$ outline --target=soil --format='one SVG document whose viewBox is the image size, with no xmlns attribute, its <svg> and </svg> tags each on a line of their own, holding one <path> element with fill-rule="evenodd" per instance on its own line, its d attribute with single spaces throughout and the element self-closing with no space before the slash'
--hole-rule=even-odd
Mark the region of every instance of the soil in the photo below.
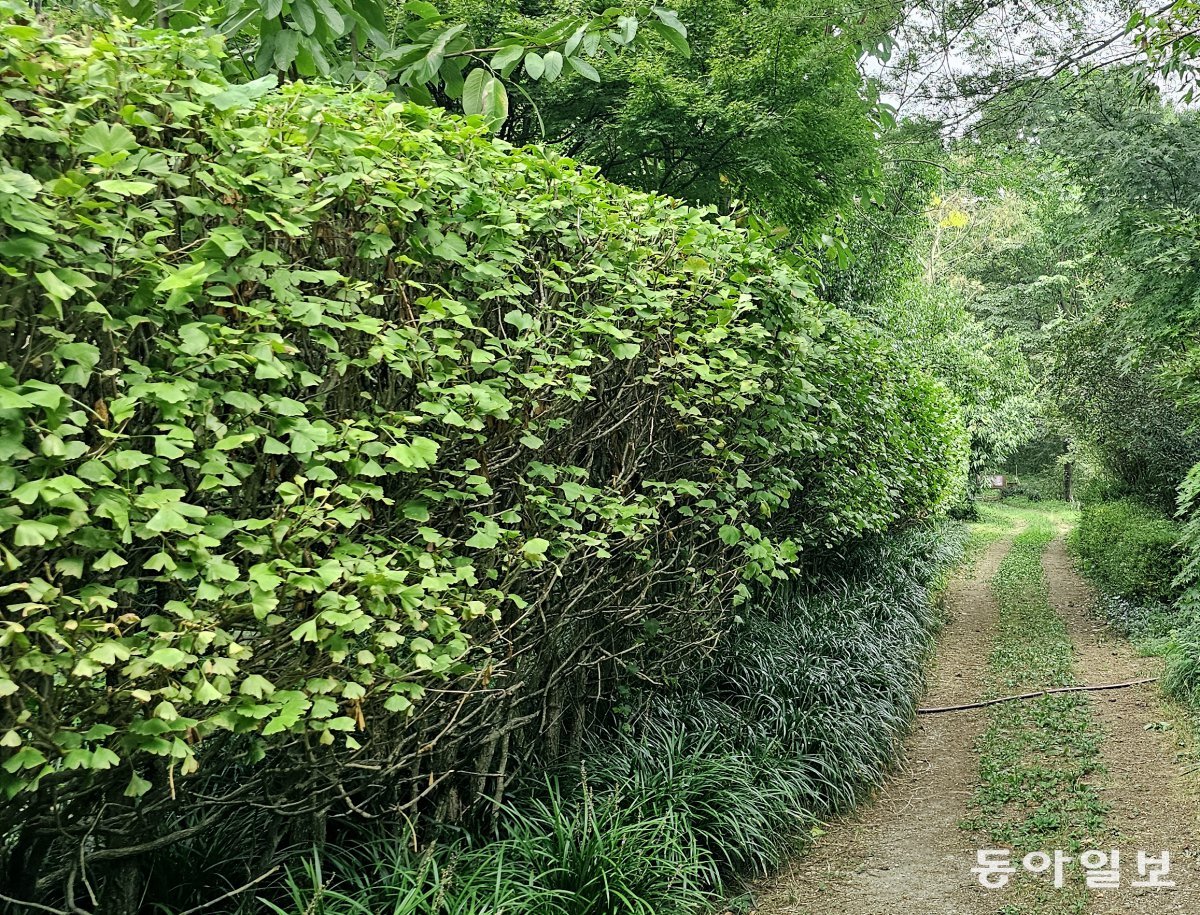
<svg viewBox="0 0 1200 915">
<path fill-rule="evenodd" d="M 887 782 L 875 801 L 854 818 L 834 824 L 803 859 L 755 893 L 758 915 L 993 915 L 996 904 L 970 873 L 978 843 L 959 827 L 979 778 L 975 744 L 987 720 L 983 709 L 951 714 L 920 716 L 906 746 L 904 768 Z M 949 705 L 975 701 L 980 695 L 998 613 L 990 582 L 1012 541 L 992 543 L 968 575 L 952 580 L 944 597 L 949 621 L 941 634 L 923 705 Z"/>
<path fill-rule="evenodd" d="M 1122 888 L 1089 893 L 1092 915 L 1183 913 L 1200 914 L 1200 878 L 1196 783 L 1184 773 L 1188 763 L 1180 757 L 1186 742 L 1175 728 L 1187 727 L 1158 701 L 1154 683 L 1092 695 L 1092 712 L 1104 735 L 1100 751 L 1107 772 L 1101 785 L 1103 799 L 1111 807 L 1106 821 L 1116 832 L 1112 844 L 1122 851 Z M 1115 633 L 1087 611 L 1094 599 L 1090 588 L 1076 572 L 1060 538 L 1050 544 L 1043 559 L 1051 606 L 1065 618 L 1076 652 L 1075 676 L 1078 683 L 1114 683 L 1159 675 L 1160 660 L 1139 656 L 1128 640 Z M 1137 878 L 1137 849 L 1157 857 L 1166 848 L 1171 854 L 1171 878 L 1178 886 L 1173 890 L 1130 888 L 1129 883 Z"/>
</svg>

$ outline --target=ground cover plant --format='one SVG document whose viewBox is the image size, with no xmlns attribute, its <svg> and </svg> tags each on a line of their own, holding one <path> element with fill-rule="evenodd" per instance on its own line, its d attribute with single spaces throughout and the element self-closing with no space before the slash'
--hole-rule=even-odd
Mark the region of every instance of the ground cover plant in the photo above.
<svg viewBox="0 0 1200 915">
<path fill-rule="evenodd" d="M 1176 581 L 1181 571 L 1180 527 L 1161 512 L 1127 499 L 1083 506 L 1072 542 L 1084 569 L 1105 591 L 1130 601 L 1145 604 L 1170 604 L 1178 595 Z"/>
<path fill-rule="evenodd" d="M 111 28 L 81 39 L 53 33 L 17 7 L 0 26 L 4 240 L 0 539 L 6 603 L 0 658 L 0 817 L 6 885 L 20 895 L 129 913 L 172 891 L 171 853 L 202 877 L 197 861 L 244 843 L 244 880 L 254 879 L 288 846 L 340 842 L 355 820 L 400 816 L 420 843 L 434 827 L 491 818 L 525 765 L 579 758 L 588 737 L 614 722 L 627 690 L 667 694 L 764 596 L 812 567 L 810 556 L 939 512 L 961 491 L 966 446 L 952 397 L 870 327 L 816 300 L 807 267 L 734 218 L 617 187 L 570 161 L 537 149 L 515 150 L 473 124 L 383 95 L 301 85 L 230 84 L 217 38 Z M 859 767 L 869 773 L 902 725 L 903 697 L 873 751 Z M 910 654 L 919 636 L 897 636 Z"/>
<path fill-rule="evenodd" d="M 1098 731 L 1090 716 L 1086 695 L 1075 693 L 997 704 L 990 709 L 988 726 L 980 741 L 981 784 L 973 800 L 974 811 L 966 827 L 982 834 L 992 845 L 1010 848 L 1021 854 L 1053 847 L 1074 852 L 1094 847 L 1102 829 L 1105 806 L 1092 780 L 1101 769 Z M 1056 533 L 1047 515 L 1042 512 L 1008 508 L 1025 514 L 1029 526 L 1016 536 L 992 583 L 999 608 L 998 641 L 989 659 L 993 696 L 1011 695 L 1035 689 L 1073 684 L 1073 647 L 1062 618 L 1050 609 L 1040 557 Z M 1018 879 L 1020 897 L 1004 911 L 1083 912 L 1088 904 L 1087 893 L 1076 886 L 1054 891 L 1036 878 Z"/>
</svg>

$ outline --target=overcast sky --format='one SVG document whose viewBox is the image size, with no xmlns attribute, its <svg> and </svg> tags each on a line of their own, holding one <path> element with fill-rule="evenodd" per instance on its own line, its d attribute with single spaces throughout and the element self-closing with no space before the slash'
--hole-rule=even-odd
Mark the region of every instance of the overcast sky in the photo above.
<svg viewBox="0 0 1200 915">
<path fill-rule="evenodd" d="M 1075 4 L 1035 4 L 1008 0 L 977 16 L 962 16 L 962 2 L 918 2 L 894 37 L 897 45 L 886 64 L 868 56 L 863 62 L 864 73 L 883 82 L 886 101 L 899 109 L 901 116 L 927 115 L 961 125 L 971 122 L 978 108 L 980 91 L 987 92 L 993 81 L 1008 82 L 1015 78 L 1052 75 L 1062 69 L 1070 71 L 1134 60 L 1137 55 L 1123 31 L 1131 10 L 1125 3 L 1089 1 Z M 953 30 L 946 23 L 967 18 L 967 25 Z M 964 97 L 963 91 L 976 93 L 974 97 Z"/>
</svg>

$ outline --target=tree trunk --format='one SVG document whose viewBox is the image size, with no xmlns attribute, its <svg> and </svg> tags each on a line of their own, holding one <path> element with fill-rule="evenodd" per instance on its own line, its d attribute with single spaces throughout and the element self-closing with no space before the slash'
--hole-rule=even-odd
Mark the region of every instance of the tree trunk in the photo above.
<svg viewBox="0 0 1200 915">
<path fill-rule="evenodd" d="M 1074 465 L 1073 461 L 1067 460 L 1063 466 L 1063 486 L 1064 500 L 1068 502 L 1074 501 L 1073 494 L 1073 475 Z"/>
<path fill-rule="evenodd" d="M 103 887 L 100 891 L 100 910 L 107 915 L 139 915 L 144 887 L 139 859 L 135 857 L 114 862 L 106 871 Z M 72 878 L 69 882 L 69 896 L 75 897 L 75 882 Z M 69 907 L 77 901 L 73 898 L 68 898 Z"/>
</svg>

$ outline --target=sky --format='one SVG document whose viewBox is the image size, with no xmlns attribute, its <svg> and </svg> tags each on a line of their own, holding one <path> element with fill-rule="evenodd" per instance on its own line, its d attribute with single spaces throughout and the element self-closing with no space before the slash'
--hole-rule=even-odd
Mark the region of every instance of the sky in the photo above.
<svg viewBox="0 0 1200 915">
<path fill-rule="evenodd" d="M 1084 71 L 1090 68 L 1132 61 L 1141 56 L 1124 32 L 1132 9 L 1122 0 L 1066 0 L 1054 3 L 1035 3 L 1010 0 L 992 5 L 961 0 L 917 0 L 893 36 L 895 46 L 886 62 L 873 57 L 863 58 L 863 73 L 882 82 L 884 100 L 897 109 L 901 117 L 928 116 L 947 122 L 951 131 L 960 131 L 978 118 L 980 102 L 1001 87 L 1025 78 Z"/>
</svg>

